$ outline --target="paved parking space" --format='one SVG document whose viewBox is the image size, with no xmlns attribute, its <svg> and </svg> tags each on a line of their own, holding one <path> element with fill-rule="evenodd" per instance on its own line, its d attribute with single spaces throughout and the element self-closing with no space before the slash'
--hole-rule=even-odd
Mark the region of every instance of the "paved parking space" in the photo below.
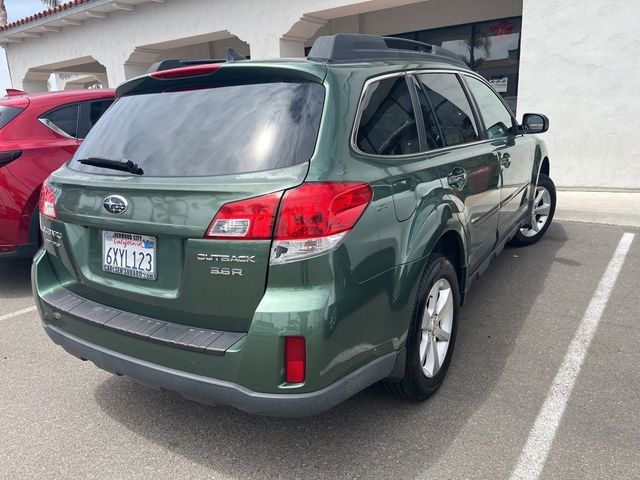
<svg viewBox="0 0 640 480">
<path fill-rule="evenodd" d="M 324 415 L 305 419 L 280 419 L 253 417 L 228 408 L 210 408 L 190 402 L 173 393 L 150 390 L 123 377 L 114 377 L 72 357 L 47 340 L 34 311 L 0 321 L 0 439 L 0 478 L 209 478 L 232 479 L 257 478 L 464 478 L 509 479 L 574 335 L 624 232 L 636 234 L 575 384 L 542 473 L 544 479 L 589 478 L 640 478 L 640 298 L 640 231 L 629 228 L 562 222 L 553 224 L 542 242 L 529 248 L 505 250 L 475 287 L 464 308 L 453 362 L 442 390 L 428 402 L 417 405 L 405 404 L 371 388 Z M 28 262 L 0 263 L 0 317 L 31 306 Z"/>
</svg>

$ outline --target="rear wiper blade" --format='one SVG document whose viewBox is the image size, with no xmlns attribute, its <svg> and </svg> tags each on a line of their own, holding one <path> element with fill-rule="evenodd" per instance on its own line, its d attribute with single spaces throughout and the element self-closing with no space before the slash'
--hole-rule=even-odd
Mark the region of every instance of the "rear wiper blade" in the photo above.
<svg viewBox="0 0 640 480">
<path fill-rule="evenodd" d="M 89 158 L 79 159 L 78 162 L 82 164 L 101 168 L 105 168 L 128 172 L 137 175 L 143 175 L 144 173 L 143 169 L 137 164 L 129 160 L 119 160 L 96 157 L 87 157 Z"/>
</svg>

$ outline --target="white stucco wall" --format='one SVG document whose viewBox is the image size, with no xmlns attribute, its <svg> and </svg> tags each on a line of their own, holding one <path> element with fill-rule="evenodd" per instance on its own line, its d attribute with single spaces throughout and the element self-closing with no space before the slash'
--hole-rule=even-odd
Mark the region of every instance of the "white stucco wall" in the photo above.
<svg viewBox="0 0 640 480">
<path fill-rule="evenodd" d="M 640 83 L 640 0 L 524 0 L 518 108 L 520 114 L 531 111 L 545 113 L 550 117 L 551 130 L 543 136 L 550 148 L 553 178 L 559 186 L 640 189 L 640 95 L 637 90 Z"/>
<path fill-rule="evenodd" d="M 381 0 L 167 0 L 163 3 L 141 3 L 134 11 L 111 12 L 106 19 L 83 17 L 82 26 L 64 26 L 59 32 L 42 32 L 40 38 L 26 38 L 20 43 L 5 44 L 14 86 L 32 91 L 45 88 L 52 69 L 76 59 L 98 62 L 105 68 L 109 86 L 114 87 L 131 76 L 141 74 L 157 59 L 174 56 L 188 58 L 224 55 L 225 46 L 231 45 L 255 59 L 283 56 L 300 56 L 316 35 L 343 32 L 389 34 L 519 15 L 523 15 L 518 112 L 530 111 L 546 113 L 551 119 L 551 131 L 543 136 L 549 145 L 553 176 L 559 186 L 640 189 L 640 135 L 636 134 L 640 113 L 640 96 L 636 92 L 640 71 L 640 27 L 640 0 Z M 96 0 L 96 4 L 108 4 L 111 0 Z"/>
</svg>

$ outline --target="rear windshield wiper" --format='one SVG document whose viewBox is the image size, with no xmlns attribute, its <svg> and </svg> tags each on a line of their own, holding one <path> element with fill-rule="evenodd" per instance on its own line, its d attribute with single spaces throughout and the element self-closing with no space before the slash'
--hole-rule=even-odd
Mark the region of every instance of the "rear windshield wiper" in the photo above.
<svg viewBox="0 0 640 480">
<path fill-rule="evenodd" d="M 118 160 L 96 157 L 88 157 L 77 161 L 82 164 L 102 168 L 112 169 L 116 170 L 123 171 L 137 175 L 143 175 L 144 173 L 143 169 L 137 164 L 129 160 Z"/>
</svg>

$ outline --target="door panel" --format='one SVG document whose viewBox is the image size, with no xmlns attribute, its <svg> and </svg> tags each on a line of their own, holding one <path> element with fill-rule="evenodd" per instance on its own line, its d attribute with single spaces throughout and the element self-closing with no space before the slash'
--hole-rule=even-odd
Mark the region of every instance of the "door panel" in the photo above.
<svg viewBox="0 0 640 480">
<path fill-rule="evenodd" d="M 444 188 L 448 195 L 454 196 L 458 199 L 456 203 L 464 209 L 459 214 L 461 222 L 466 226 L 469 238 L 469 271 L 473 271 L 491 251 L 495 244 L 499 213 L 500 193 L 500 168 L 492 145 L 488 143 L 474 144 L 444 153 L 447 160 L 438 167 L 440 177 Z M 463 173 L 466 178 L 462 179 L 458 176 Z"/>
<path fill-rule="evenodd" d="M 514 224 L 518 222 L 523 211 L 521 207 L 525 206 L 524 197 L 528 191 L 527 187 L 531 181 L 533 165 L 533 160 L 531 148 L 527 139 L 520 133 L 515 120 L 499 95 L 495 92 L 482 80 L 465 74 L 464 79 L 475 100 L 486 129 L 487 137 L 492 141 L 500 166 L 501 184 L 499 226 L 501 232 L 508 232 Z"/>
<path fill-rule="evenodd" d="M 495 243 L 498 224 L 500 199 L 500 171 L 494 145 L 481 141 L 480 129 L 474 117 L 471 105 L 458 76 L 452 73 L 426 73 L 417 76 L 418 94 L 426 136 L 444 147 L 455 147 L 457 148 L 435 151 L 432 156 L 433 163 L 438 165 L 438 171 L 443 186 L 449 197 L 456 200 L 451 203 L 460 207 L 459 218 L 467 230 L 469 251 L 469 267 L 472 272 L 492 250 Z M 432 126 L 431 122 L 438 123 Z"/>
<path fill-rule="evenodd" d="M 500 161 L 501 183 L 501 205 L 499 225 L 501 230 L 506 230 L 519 220 L 522 209 L 527 203 L 523 201 L 529 190 L 525 188 L 530 184 L 533 166 L 532 155 L 529 143 L 523 135 L 517 135 L 494 143 L 496 153 Z"/>
</svg>

